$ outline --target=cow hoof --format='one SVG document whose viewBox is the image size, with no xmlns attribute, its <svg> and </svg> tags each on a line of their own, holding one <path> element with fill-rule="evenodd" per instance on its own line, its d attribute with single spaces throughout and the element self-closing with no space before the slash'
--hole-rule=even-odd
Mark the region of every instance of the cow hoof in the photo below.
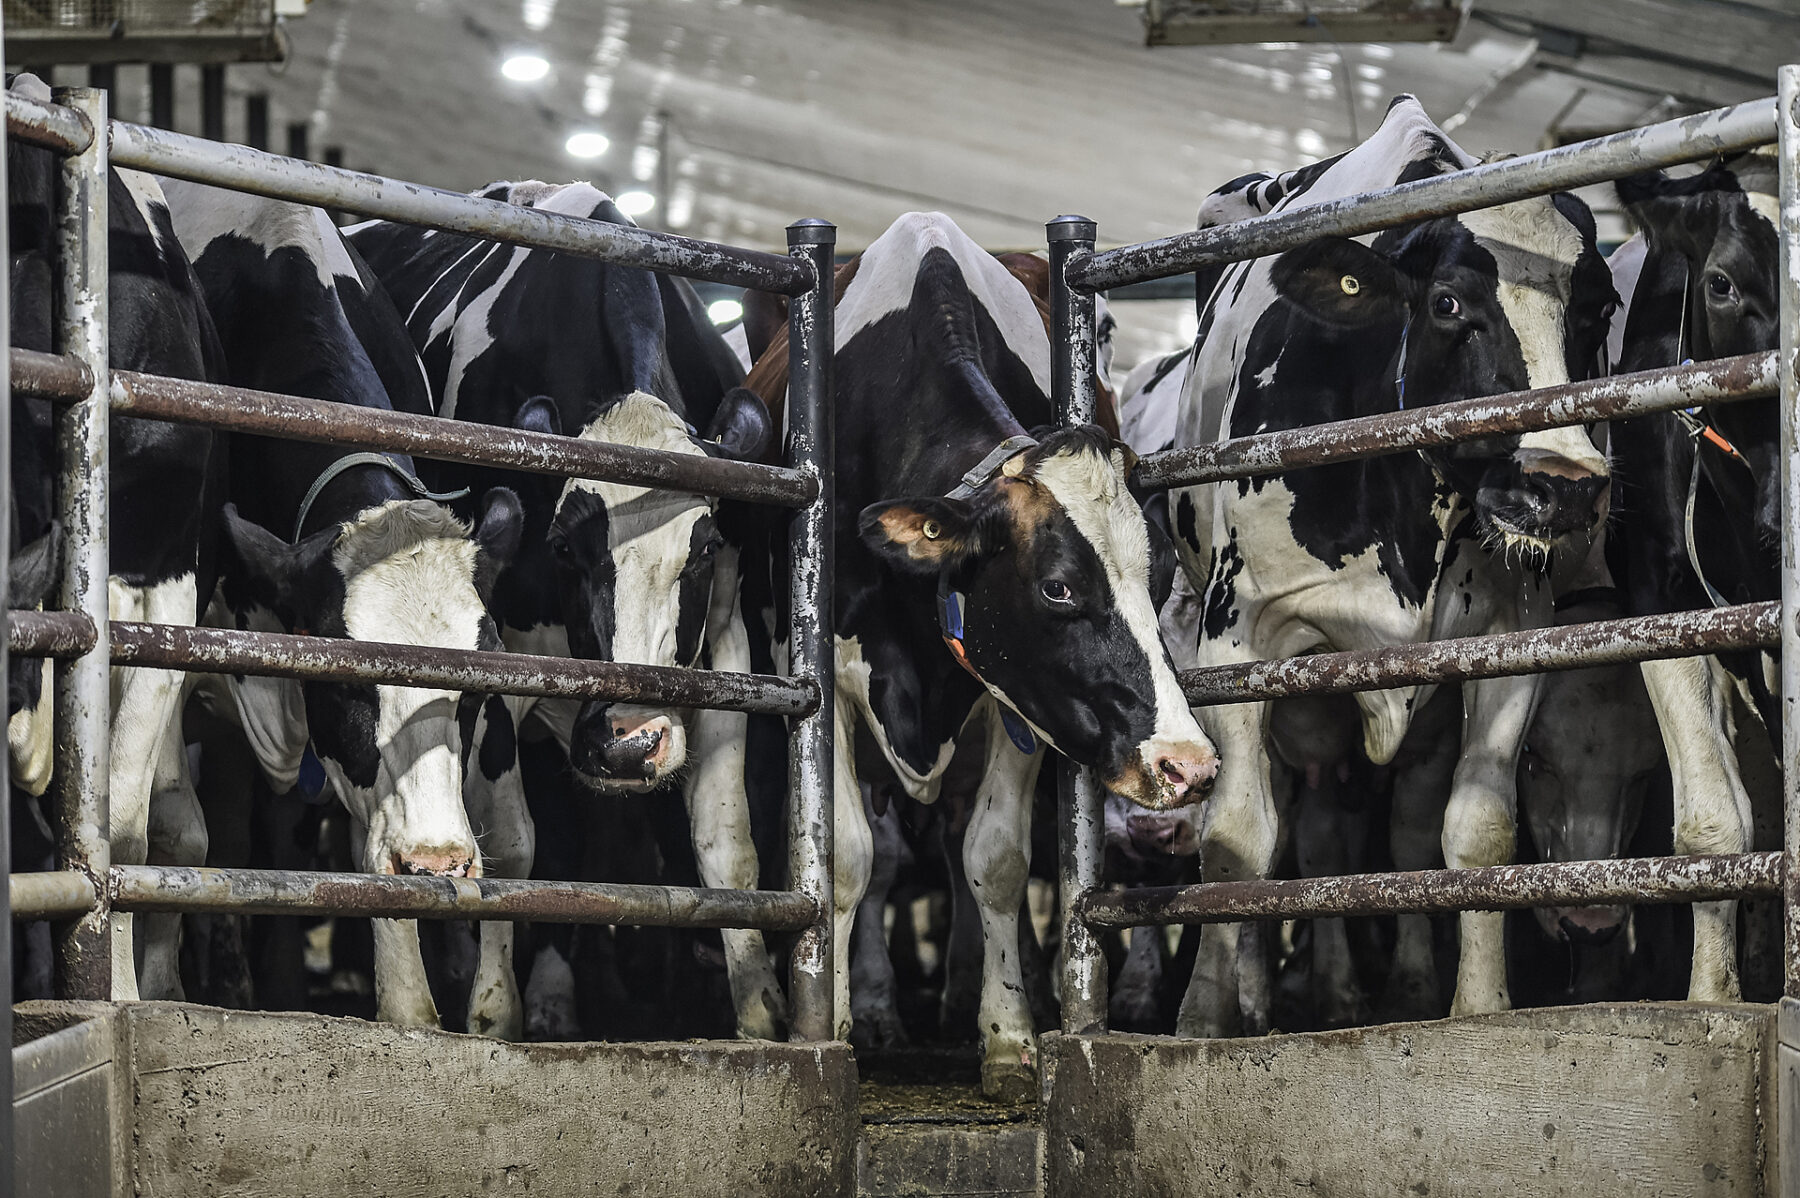
<svg viewBox="0 0 1800 1198">
<path fill-rule="evenodd" d="M 764 990 L 741 1014 L 736 1030 L 737 1038 L 744 1040 L 763 1040 L 781 1042 L 787 1039 L 788 1017 L 785 1003 L 778 991 Z"/>
<path fill-rule="evenodd" d="M 981 1070 L 981 1085 L 983 1096 L 994 1101 L 1011 1105 L 1022 1105 L 1036 1102 L 1039 1096 L 1038 1075 L 1033 1067 L 1013 1061 L 991 1061 L 984 1061 Z"/>
<path fill-rule="evenodd" d="M 882 1051 L 906 1047 L 910 1040 L 896 1011 L 890 1008 L 858 1014 L 855 1018 L 850 1033 L 850 1042 L 855 1049 L 861 1052 Z"/>
</svg>

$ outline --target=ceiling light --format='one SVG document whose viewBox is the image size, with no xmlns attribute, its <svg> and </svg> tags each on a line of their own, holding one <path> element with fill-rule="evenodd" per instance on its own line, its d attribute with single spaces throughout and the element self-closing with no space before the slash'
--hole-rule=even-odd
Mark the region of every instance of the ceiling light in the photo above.
<svg viewBox="0 0 1800 1198">
<path fill-rule="evenodd" d="M 636 217 L 650 212 L 656 205 L 656 198 L 648 192 L 640 190 L 626 191 L 614 198 L 617 206 L 626 216 Z"/>
<path fill-rule="evenodd" d="M 525 83 L 540 81 L 548 75 L 551 66 L 546 59 L 536 54 L 516 54 L 505 59 L 500 68 L 503 76 L 510 81 Z"/>
<path fill-rule="evenodd" d="M 578 132 L 569 136 L 565 144 L 566 153 L 578 158 L 596 158 L 605 154 L 610 144 L 609 140 L 605 135 L 595 132 Z"/>
<path fill-rule="evenodd" d="M 738 320 L 743 316 L 743 305 L 736 299 L 723 298 L 712 302 L 707 307 L 708 316 L 715 325 L 726 325 Z"/>
</svg>

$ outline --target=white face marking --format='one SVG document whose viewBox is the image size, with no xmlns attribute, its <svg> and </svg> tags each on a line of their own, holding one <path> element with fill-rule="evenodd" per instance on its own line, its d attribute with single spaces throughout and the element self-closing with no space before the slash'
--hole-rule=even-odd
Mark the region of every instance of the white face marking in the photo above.
<svg viewBox="0 0 1800 1198">
<path fill-rule="evenodd" d="M 911 303 L 919 263 L 934 247 L 947 251 L 958 265 L 970 291 L 999 327 L 1009 349 L 1025 364 L 1043 395 L 1051 394 L 1049 347 L 1042 320 L 1029 292 L 1009 271 L 941 213 L 913 213 L 904 214 L 863 253 L 861 264 L 836 307 L 835 344 L 841 351 L 858 331 L 891 312 L 905 310 Z"/>
<path fill-rule="evenodd" d="M 1143 515 L 1126 486 L 1123 454 L 1115 448 L 1104 459 L 1087 452 L 1060 453 L 1039 461 L 1033 477 L 1060 503 L 1078 532 L 1090 545 L 1106 572 L 1116 609 L 1149 664 L 1154 720 L 1151 737 L 1136 748 L 1140 769 L 1160 784 L 1156 761 L 1161 755 L 1192 756 L 1202 749 L 1209 755 L 1213 748 L 1195 720 L 1166 655 L 1149 593 L 1149 543 Z"/>
<path fill-rule="evenodd" d="M 432 500 L 390 501 L 342 527 L 332 558 L 345 583 L 344 619 L 347 635 L 358 640 L 473 650 L 478 647 L 484 610 L 474 583 L 476 548 L 465 526 Z M 426 850 L 475 860 L 474 840 L 464 807 L 455 692 L 379 685 L 376 739 L 381 758 L 376 786 L 371 792 L 355 787 L 329 759 L 325 764 L 341 795 L 368 827 L 365 869 L 388 871 L 394 855 Z"/>
</svg>

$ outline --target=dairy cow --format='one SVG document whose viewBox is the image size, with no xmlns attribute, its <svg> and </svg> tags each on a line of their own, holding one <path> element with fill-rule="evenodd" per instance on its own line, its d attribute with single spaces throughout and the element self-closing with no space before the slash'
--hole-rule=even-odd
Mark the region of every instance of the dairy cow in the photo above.
<svg viewBox="0 0 1800 1198">
<path fill-rule="evenodd" d="M 192 625 L 210 566 L 208 488 L 217 465 L 214 434 L 196 426 L 114 418 L 110 430 L 109 611 L 112 619 Z M 162 193 L 152 176 L 114 169 L 104 197 L 109 256 L 109 353 L 112 367 L 196 380 L 216 379 L 220 368 L 217 340 L 187 258 L 173 233 Z M 109 782 L 112 861 L 123 865 L 147 862 L 152 795 L 163 789 L 173 769 L 167 747 L 177 725 L 182 676 L 174 671 L 132 668 L 114 670 Z M 51 352 L 52 299 L 57 260 L 52 207 L 56 166 L 52 153 L 13 141 L 7 145 L 13 346 Z M 21 399 L 14 404 L 13 462 L 29 458 L 41 465 L 14 477 L 15 546 L 27 546 L 50 534 L 54 420 L 49 403 Z M 22 670 L 9 677 L 9 709 L 16 681 L 20 708 L 8 717 L 13 770 L 26 789 L 41 791 L 49 778 L 51 734 L 46 671 L 39 667 L 35 694 Z M 129 912 L 113 915 L 112 972 L 115 998 L 162 997 L 179 992 L 173 941 L 167 937 L 146 945 L 141 984 L 134 954 L 135 921 Z M 50 92 L 35 76 L 21 75 L 9 87 L 46 103 Z M 38 574 L 38 600 L 48 593 L 47 577 Z M 188 863 L 197 846 L 189 844 L 178 863 Z"/>
<path fill-rule="evenodd" d="M 769 442 L 769 415 L 755 394 L 736 386 L 742 371 L 685 282 L 584 258 L 372 221 L 351 231 L 350 238 L 395 299 L 424 363 L 433 405 L 440 416 L 676 453 L 755 459 Z M 492 606 L 509 649 L 598 660 L 748 671 L 749 645 L 740 602 L 743 510 L 706 497 L 600 482 L 429 463 L 421 468 L 432 486 L 512 485 L 524 503 L 525 535 L 514 567 L 497 585 Z M 541 718 L 568 752 L 571 766 L 593 789 L 642 792 L 679 780 L 686 798 L 701 876 L 708 887 L 754 888 L 758 875 L 744 780 L 746 717 L 740 713 L 508 698 L 511 718 Z M 783 1034 L 786 1006 L 759 932 L 727 929 L 724 939 L 740 1035 L 769 1038 Z M 610 198 L 587 184 L 491 184 L 481 196 L 551 212 L 629 225 Z"/>
<path fill-rule="evenodd" d="M 1620 512 L 1610 565 L 1635 614 L 1646 614 L 1779 598 L 1780 480 L 1778 401 L 1768 398 L 1708 408 L 1696 414 L 1663 414 L 1615 423 L 1612 442 L 1620 467 Z M 1619 196 L 1643 232 L 1614 255 L 1615 274 L 1629 303 L 1621 321 L 1618 370 L 1626 372 L 1777 348 L 1779 341 L 1777 174 L 1774 154 L 1766 151 L 1735 156 L 1682 179 L 1651 174 L 1618 181 Z M 1740 691 L 1778 742 L 1781 727 L 1771 679 L 1773 659 L 1757 653 L 1643 663 L 1643 676 L 1658 717 L 1672 777 L 1675 809 L 1675 853 L 1741 852 L 1751 846 L 1752 806 L 1739 769 L 1731 692 Z M 1735 902 L 1696 904 L 1694 946 L 1688 993 L 1694 1000 L 1731 1001 L 1740 995 Z"/>
<path fill-rule="evenodd" d="M 1185 704 L 1156 632 L 1145 524 L 1125 484 L 1126 453 L 1097 428 L 1055 429 L 1049 399 L 1049 347 L 1044 321 L 1027 286 L 940 214 L 902 216 L 839 276 L 836 322 L 837 633 L 835 937 L 844 946 L 870 875 L 872 845 L 857 778 L 882 779 L 919 801 L 932 802 L 958 754 L 976 763 L 980 779 L 961 854 L 980 912 L 985 952 L 980 1003 L 984 1091 L 1016 1098 L 1035 1094 L 1035 1040 L 1019 968 L 1017 923 L 1027 877 L 1030 799 L 1046 745 L 1095 770 L 1109 788 L 1146 808 L 1173 808 L 1204 797 L 1216 769 L 1216 757 Z M 840 1037 L 849 1031 L 848 971 L 841 951 L 835 981 Z"/>
<path fill-rule="evenodd" d="M 227 625 L 464 650 L 498 648 L 498 635 L 484 604 L 521 537 L 521 508 L 510 490 L 489 491 L 473 526 L 426 492 L 408 455 L 343 452 L 330 446 L 238 435 L 232 439 L 221 552 L 221 588 L 208 619 Z M 323 210 L 175 181 L 164 183 L 175 231 L 195 266 L 224 349 L 227 380 L 236 385 L 384 411 L 429 412 L 429 399 L 421 366 L 394 306 Z M 209 679 L 202 689 L 244 732 L 277 794 L 292 788 L 309 744 L 352 817 L 357 865 L 370 873 L 524 877 L 531 866 L 530 828 L 521 799 L 478 806 L 479 845 L 464 803 L 464 751 L 457 693 L 424 688 L 236 677 Z M 435 1026 L 439 1017 L 427 983 L 415 922 L 375 921 L 377 1012 L 382 1019 Z M 468 1022 L 470 1030 L 516 1037 L 520 1029 L 519 1002 L 511 966 L 511 924 L 483 925 L 484 950 Z"/>
<path fill-rule="evenodd" d="M 1500 438 L 1170 494 L 1177 549 L 1203 606 L 1194 661 L 1204 667 L 1317 651 L 1367 649 L 1546 623 L 1551 605 L 1545 569 L 1555 555 L 1581 543 L 1607 510 L 1608 465 L 1584 431 L 1572 429 Z M 1361 242 L 1330 238 L 1222 271 L 1205 304 L 1177 430 L 1180 445 L 1564 382 L 1599 370 L 1614 290 L 1584 205 L 1559 195 L 1415 224 Z M 1468 866 L 1510 861 L 1514 846 L 1514 762 L 1534 705 L 1537 682 L 1527 677 L 1464 686 L 1465 734 L 1442 836 L 1447 863 Z M 1372 138 L 1343 155 L 1276 178 L 1248 177 L 1224 188 L 1221 205 L 1286 210 L 1474 165 L 1409 97 L 1399 97 Z M 1200 854 L 1208 881 L 1266 875 L 1278 835 L 1267 758 L 1268 703 L 1208 708 L 1201 717 L 1224 762 Z M 1234 926 L 1208 926 L 1182 1011 L 1182 1032 L 1214 1035 L 1264 1023 L 1267 1013 L 1240 1005 Z M 1492 1010 L 1508 1005 L 1499 916 L 1476 913 L 1461 918 L 1463 946 L 1454 1011 Z M 1376 764 L 1392 760 L 1425 693 L 1416 687 L 1358 694 L 1365 752 Z"/>
</svg>

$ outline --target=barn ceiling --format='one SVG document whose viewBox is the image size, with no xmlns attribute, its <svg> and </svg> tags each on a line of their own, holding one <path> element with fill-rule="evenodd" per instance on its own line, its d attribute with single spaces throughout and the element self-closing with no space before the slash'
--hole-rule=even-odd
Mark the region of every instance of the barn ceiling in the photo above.
<svg viewBox="0 0 1800 1198">
<path fill-rule="evenodd" d="M 777 247 L 791 218 L 818 215 L 838 223 L 841 247 L 859 248 L 908 208 L 942 209 L 992 248 L 1041 246 L 1043 220 L 1063 211 L 1095 217 L 1104 243 L 1132 241 L 1188 229 L 1202 194 L 1246 170 L 1283 169 L 1342 149 L 1374 128 L 1392 94 L 1411 90 L 1467 150 L 1531 151 L 1561 130 L 1606 131 L 1696 107 L 1770 94 L 1775 63 L 1800 56 L 1800 21 L 1791 2 L 1728 0 L 1483 0 L 1453 44 L 1331 44 L 1145 48 L 1138 10 L 1099 0 L 313 0 L 306 16 L 289 22 L 292 52 L 286 65 L 231 67 L 228 137 L 242 138 L 242 95 L 269 92 L 276 150 L 287 122 L 307 122 L 312 155 L 340 146 L 345 165 L 463 190 L 497 178 L 590 179 L 609 190 L 659 193 L 643 224 L 747 245 Z M 551 69 L 536 83 L 503 79 L 501 61 L 520 52 L 543 56 Z M 118 108 L 141 119 L 147 99 L 140 71 L 121 70 Z M 197 72 L 183 71 L 177 125 L 198 128 Z M 611 143 L 603 157 L 577 160 L 564 149 L 570 135 L 599 132 Z"/>
</svg>

